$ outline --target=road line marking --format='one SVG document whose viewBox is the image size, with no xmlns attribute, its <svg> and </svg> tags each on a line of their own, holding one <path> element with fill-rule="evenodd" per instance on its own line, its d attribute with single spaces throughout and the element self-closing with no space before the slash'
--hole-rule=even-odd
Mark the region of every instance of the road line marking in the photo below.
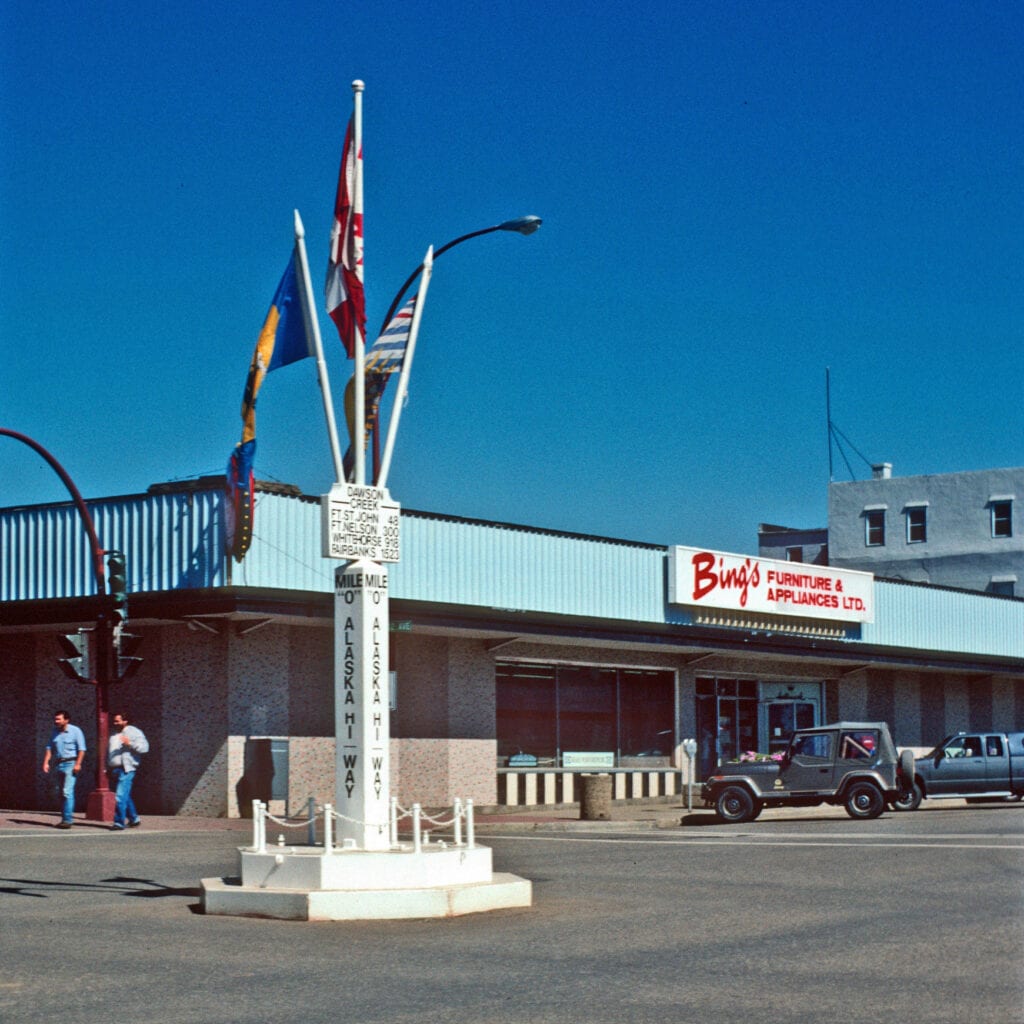
<svg viewBox="0 0 1024 1024">
<path fill-rule="evenodd" d="M 749 837 L 727 838 L 652 840 L 605 837 L 579 836 L 501 835 L 497 834 L 488 836 L 478 833 L 477 837 L 492 841 L 499 840 L 545 842 L 583 842 L 613 844 L 649 845 L 721 846 L 773 847 L 777 846 L 798 847 L 870 847 L 922 849 L 1004 849 L 1024 853 L 1024 840 L 1018 844 L 932 842 L 910 843 L 899 841 L 864 842 L 771 840 L 751 842 Z"/>
</svg>

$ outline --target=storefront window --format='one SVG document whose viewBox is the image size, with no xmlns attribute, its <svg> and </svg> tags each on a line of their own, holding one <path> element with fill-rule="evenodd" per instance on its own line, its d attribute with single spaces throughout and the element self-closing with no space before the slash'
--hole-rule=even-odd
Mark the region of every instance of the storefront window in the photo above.
<svg viewBox="0 0 1024 1024">
<path fill-rule="evenodd" d="M 497 731 L 499 763 L 504 764 L 511 755 L 523 753 L 536 757 L 539 763 L 553 764 L 557 754 L 555 671 L 553 667 L 536 665 L 510 666 L 499 664 L 497 668 Z"/>
<path fill-rule="evenodd" d="M 619 672 L 621 688 L 620 693 L 626 698 L 621 701 L 619 718 L 620 724 L 619 748 L 622 757 L 671 758 L 674 745 L 674 731 L 675 703 L 671 674 L 663 672 L 623 670 Z"/>
<path fill-rule="evenodd" d="M 623 759 L 650 758 L 652 764 L 669 763 L 675 746 L 675 714 L 674 673 L 586 666 L 549 666 L 499 662 L 496 670 L 497 692 L 497 731 L 499 767 L 507 765 L 511 757 L 522 754 L 542 765 L 559 764 L 563 752 L 612 753 L 617 764 Z"/>
<path fill-rule="evenodd" d="M 559 667 L 558 672 L 558 708 L 559 746 L 561 751 L 616 751 L 616 671 L 589 667 Z"/>
</svg>

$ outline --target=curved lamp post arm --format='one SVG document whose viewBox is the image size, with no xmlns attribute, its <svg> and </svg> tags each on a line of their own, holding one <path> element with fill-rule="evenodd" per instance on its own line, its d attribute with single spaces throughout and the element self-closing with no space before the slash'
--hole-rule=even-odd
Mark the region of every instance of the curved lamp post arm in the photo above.
<svg viewBox="0 0 1024 1024">
<path fill-rule="evenodd" d="M 434 260 L 453 247 L 475 237 L 498 231 L 512 231 L 525 235 L 532 234 L 542 225 L 542 218 L 529 215 L 465 234 L 450 241 L 434 251 Z M 422 272 L 423 267 L 421 263 L 413 271 L 400 288 L 386 314 L 378 335 L 386 329 L 408 289 Z"/>
<path fill-rule="evenodd" d="M 103 562 L 103 549 L 100 545 L 92 518 L 80 493 L 68 474 L 56 459 L 40 444 L 24 434 L 8 429 L 0 428 L 0 435 L 11 437 L 29 446 L 44 458 L 58 475 L 71 495 L 90 542 L 95 577 L 99 595 L 105 594 L 105 570 Z"/>
</svg>

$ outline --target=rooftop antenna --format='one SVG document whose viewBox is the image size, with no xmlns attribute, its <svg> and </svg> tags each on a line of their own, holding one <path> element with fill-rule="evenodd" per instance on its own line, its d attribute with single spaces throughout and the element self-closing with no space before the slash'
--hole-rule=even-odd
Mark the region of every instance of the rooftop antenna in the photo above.
<svg viewBox="0 0 1024 1024">
<path fill-rule="evenodd" d="M 830 368 L 826 367 L 825 375 L 826 389 L 826 405 L 827 427 L 829 482 L 830 484 L 834 479 L 833 470 L 832 445 L 832 427 L 831 410 L 830 387 Z"/>
<path fill-rule="evenodd" d="M 851 480 L 857 480 L 843 445 L 843 441 L 871 470 L 875 464 L 861 453 L 838 427 L 834 424 L 831 415 L 830 380 L 830 369 L 826 367 L 826 401 L 828 436 L 829 466 L 829 483 L 834 481 L 832 452 L 834 443 L 845 463 Z"/>
</svg>

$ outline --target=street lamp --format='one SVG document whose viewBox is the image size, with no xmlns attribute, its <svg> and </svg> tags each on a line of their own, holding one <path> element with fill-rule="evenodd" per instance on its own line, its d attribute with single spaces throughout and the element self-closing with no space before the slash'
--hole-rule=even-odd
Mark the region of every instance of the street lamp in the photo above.
<svg viewBox="0 0 1024 1024">
<path fill-rule="evenodd" d="M 435 260 L 441 255 L 458 244 L 479 236 L 497 231 L 509 231 L 529 235 L 538 230 L 542 223 L 542 218 L 532 215 L 528 215 L 465 234 L 456 238 L 435 250 L 433 255 Z M 399 290 L 391 304 L 382 324 L 380 334 L 386 329 L 406 292 L 422 271 L 421 263 L 409 276 Z"/>
<path fill-rule="evenodd" d="M 516 232 L 525 236 L 536 232 L 542 224 L 542 218 L 532 215 L 526 215 L 489 227 L 464 234 L 450 241 L 433 252 L 434 260 L 447 251 L 461 243 L 476 237 L 498 231 Z M 406 292 L 423 271 L 423 263 L 416 267 L 403 284 L 395 296 L 385 316 L 378 336 L 384 332 L 394 316 Z M 377 480 L 380 473 L 380 458 L 378 424 L 373 426 L 373 480 Z M 353 444 L 358 443 L 357 439 L 353 438 Z"/>
</svg>

